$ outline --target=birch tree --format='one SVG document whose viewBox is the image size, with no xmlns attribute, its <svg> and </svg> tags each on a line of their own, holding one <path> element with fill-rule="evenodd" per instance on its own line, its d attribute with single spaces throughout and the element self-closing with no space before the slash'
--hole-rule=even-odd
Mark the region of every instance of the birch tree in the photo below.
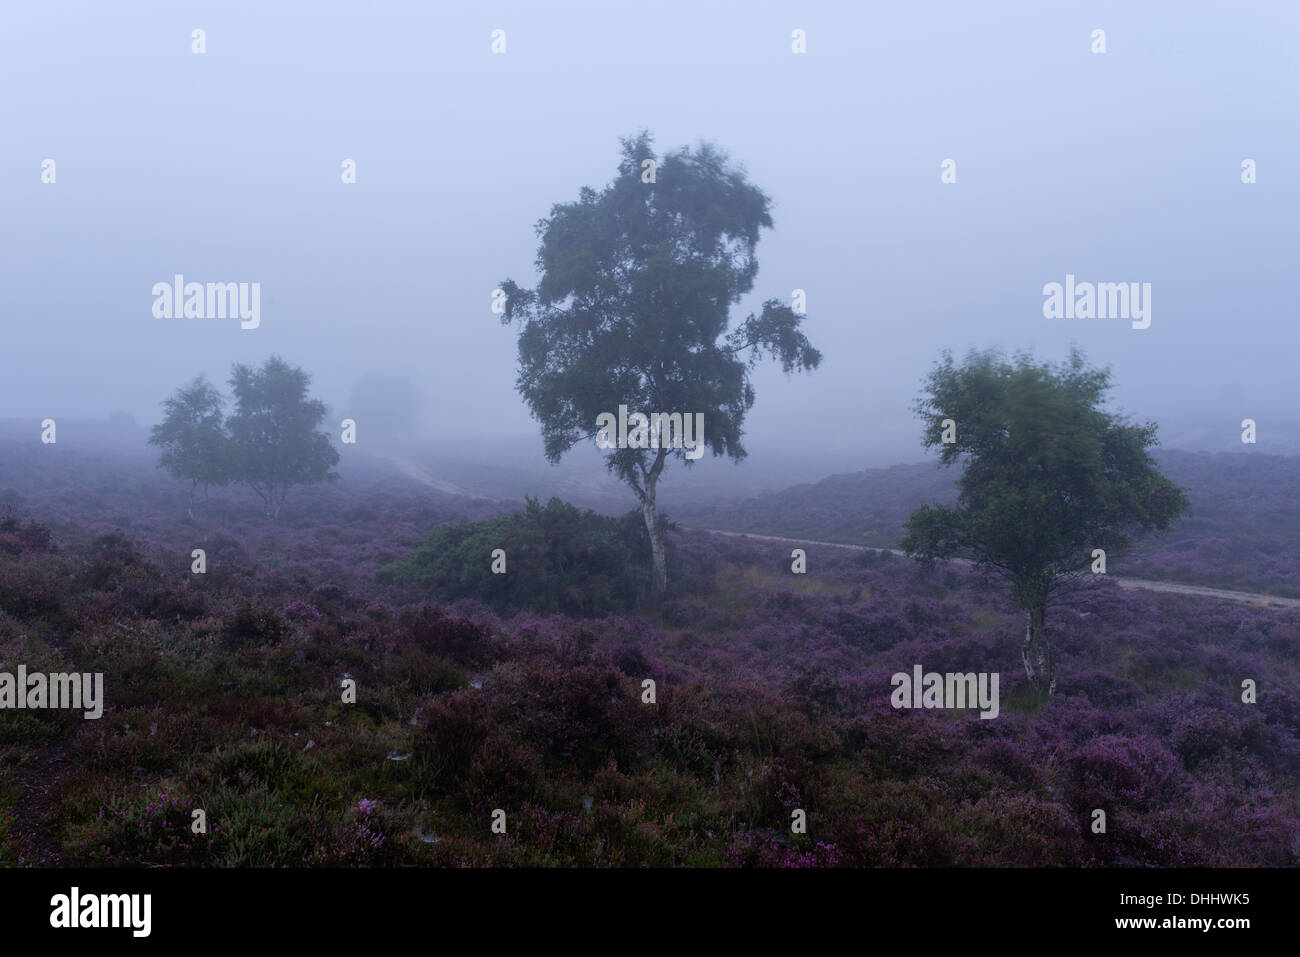
<svg viewBox="0 0 1300 957">
<path fill-rule="evenodd" d="M 749 374 L 760 357 L 773 356 L 787 372 L 816 368 L 822 358 L 801 330 L 804 312 L 774 298 L 731 328 L 731 309 L 753 289 L 758 267 L 755 251 L 761 228 L 771 228 L 770 199 L 709 143 L 656 156 L 649 133 L 622 140 L 622 154 L 615 179 L 599 191 L 583 187 L 576 201 L 557 205 L 536 225 L 540 242 L 535 265 L 541 278 L 535 289 L 523 289 L 510 279 L 503 282 L 502 322 L 518 326 L 518 390 L 541 425 L 546 457 L 554 463 L 579 442 L 595 441 L 601 414 L 616 415 L 622 405 L 632 414 L 703 414 L 703 436 L 694 436 L 712 455 L 743 459 L 742 425 L 755 397 Z M 652 550 L 654 592 L 663 592 L 668 580 L 657 498 L 661 480 L 670 460 L 691 468 L 698 453 L 659 434 L 654 446 L 607 449 L 606 466 L 632 489 L 641 508 Z"/>
<path fill-rule="evenodd" d="M 993 352 L 972 352 L 960 367 L 947 352 L 932 371 L 916 410 L 925 423 L 924 445 L 939 448 L 941 465 L 963 464 L 956 506 L 921 506 L 909 518 L 902 548 L 919 561 L 964 558 L 1007 582 L 1027 621 L 1021 657 L 1030 683 L 1041 697 L 1051 696 L 1056 686 L 1054 655 L 1045 620 L 1051 604 L 1091 575 L 1097 549 L 1111 559 L 1125 552 L 1138 532 L 1167 529 L 1190 508 L 1184 491 L 1160 474 L 1147 449 L 1157 444 L 1155 423 L 1133 424 L 1103 408 L 1110 385 L 1110 370 L 1090 368 L 1081 352 L 1073 349 L 1067 362 L 1055 367 L 1018 354 L 1012 362 Z"/>
</svg>

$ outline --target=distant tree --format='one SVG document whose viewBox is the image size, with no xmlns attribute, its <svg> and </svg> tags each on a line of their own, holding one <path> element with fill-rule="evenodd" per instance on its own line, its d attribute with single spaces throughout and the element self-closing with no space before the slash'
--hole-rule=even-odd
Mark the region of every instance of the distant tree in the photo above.
<svg viewBox="0 0 1300 957">
<path fill-rule="evenodd" d="M 340 460 L 328 434 L 316 430 L 327 412 L 323 402 L 308 398 L 310 375 L 273 355 L 258 370 L 236 363 L 229 381 L 234 393 L 235 409 L 225 423 L 230 438 L 229 457 L 230 476 L 248 485 L 263 501 L 268 517 L 277 517 L 290 487 L 338 479 L 338 474 L 329 470 Z"/>
<path fill-rule="evenodd" d="M 152 428 L 149 443 L 161 448 L 158 466 L 167 470 L 173 477 L 191 482 L 188 514 L 193 519 L 194 495 L 197 486 L 226 485 L 231 477 L 229 471 L 229 440 L 223 421 L 225 400 L 219 391 L 202 375 L 163 403 L 164 420 Z"/>
<path fill-rule="evenodd" d="M 909 517 L 903 548 L 921 561 L 962 557 L 1006 579 L 1027 620 L 1022 655 L 1029 682 L 1042 697 L 1052 695 L 1056 685 L 1053 652 L 1045 627 L 1046 609 L 1062 591 L 1081 580 L 1093 564 L 1093 549 L 1104 549 L 1108 560 L 1126 551 L 1136 530 L 1166 529 L 1190 507 L 1185 493 L 1159 473 L 1147 449 L 1157 444 L 1155 424 L 1133 425 L 1100 408 L 1110 385 L 1110 370 L 1089 368 L 1079 350 L 1072 350 L 1068 362 L 1057 367 L 1035 363 L 1023 353 L 1010 362 L 995 352 L 971 352 L 960 368 L 947 352 L 930 375 L 916 409 L 925 422 L 924 445 L 938 448 L 945 467 L 964 460 L 956 506 L 922 506 Z M 956 441 L 944 442 L 945 431 Z"/>
<path fill-rule="evenodd" d="M 578 442 L 596 438 L 598 416 L 626 406 L 629 413 L 704 414 L 703 445 L 714 454 L 743 459 L 742 423 L 755 398 L 748 374 L 764 352 L 778 358 L 786 371 L 815 368 L 822 358 L 800 330 L 802 315 L 778 300 L 769 300 L 728 334 L 730 308 L 752 289 L 758 266 L 755 254 L 760 228 L 771 228 L 770 200 L 710 144 L 655 157 L 648 132 L 624 141 L 617 177 L 600 192 L 584 187 L 576 202 L 556 206 L 537 226 L 540 242 L 536 263 L 542 277 L 536 290 L 524 290 L 508 279 L 500 285 L 505 294 L 503 323 L 519 323 L 517 388 L 541 424 L 547 458 L 553 463 Z M 606 455 L 607 467 L 631 487 L 639 501 L 652 552 L 654 590 L 661 593 L 667 584 L 667 563 L 656 507 L 657 484 L 670 457 L 692 464 L 682 448 L 669 448 L 666 434 L 656 448 L 615 448 Z"/>
</svg>

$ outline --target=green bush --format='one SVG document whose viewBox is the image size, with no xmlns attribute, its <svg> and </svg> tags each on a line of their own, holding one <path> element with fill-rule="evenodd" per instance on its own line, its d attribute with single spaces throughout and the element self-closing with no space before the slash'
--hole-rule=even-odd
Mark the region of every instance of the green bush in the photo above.
<svg viewBox="0 0 1300 957">
<path fill-rule="evenodd" d="M 404 559 L 378 573 L 381 580 L 425 587 L 441 600 L 469 598 L 483 602 L 504 615 L 524 610 L 594 618 L 629 610 L 638 603 L 647 586 L 649 573 L 649 544 L 638 512 L 615 519 L 553 499 L 543 508 L 535 498 L 528 498 L 526 509 L 509 516 L 440 528 L 423 544 Z M 506 574 L 493 574 L 492 551 L 502 548 L 506 554 Z"/>
</svg>

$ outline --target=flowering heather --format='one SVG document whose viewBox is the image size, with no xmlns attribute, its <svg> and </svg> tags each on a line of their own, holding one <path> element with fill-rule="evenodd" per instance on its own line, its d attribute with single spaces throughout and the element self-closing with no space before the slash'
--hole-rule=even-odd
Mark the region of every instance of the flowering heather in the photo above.
<svg viewBox="0 0 1300 957">
<path fill-rule="evenodd" d="M 432 522 L 482 517 L 481 507 L 419 506 L 397 485 L 349 498 L 345 487 L 304 490 L 280 527 L 253 527 L 233 506 L 213 505 L 198 533 L 160 485 L 101 499 L 93 510 L 66 512 L 60 486 L 32 482 L 4 494 L 19 503 L 0 551 L 0 668 L 102 671 L 109 705 L 96 723 L 49 711 L 7 714 L 0 766 L 0 857 L 5 863 L 233 866 L 1218 866 L 1297 865 L 1300 853 L 1300 614 L 1194 597 L 1125 591 L 1102 579 L 1048 612 L 1058 655 L 1058 694 L 1042 706 L 1028 694 L 1019 655 L 1024 620 L 1003 594 L 959 566 L 924 570 L 887 554 L 807 546 L 808 574 L 791 575 L 788 545 L 676 532 L 676 553 L 695 573 L 693 587 L 623 614 L 583 619 L 527 611 L 505 616 L 469 599 L 442 605 L 424 591 L 374 582 L 381 552 L 416 549 Z M 973 711 L 893 709 L 890 676 L 920 663 L 938 672 L 999 672 L 1001 712 L 991 721 Z M 58 757 L 59 775 L 41 802 L 23 797 L 22 768 Z M 208 547 L 208 574 L 188 572 L 195 534 Z M 344 677 L 357 681 L 356 704 L 342 702 Z M 490 831 L 493 810 L 506 811 L 506 834 Z M 206 811 L 207 833 L 192 833 L 192 811 Z M 1256 682 L 1257 704 L 1242 702 L 1242 681 Z M 1098 808 L 1107 815 L 1104 835 L 1091 829 Z M 305 517 L 315 508 L 332 518 L 319 527 Z M 791 830 L 793 812 L 804 811 L 806 832 Z"/>
<path fill-rule="evenodd" d="M 280 613 L 283 618 L 291 620 L 309 622 L 320 622 L 322 615 L 312 604 L 299 600 L 285 605 Z"/>
</svg>

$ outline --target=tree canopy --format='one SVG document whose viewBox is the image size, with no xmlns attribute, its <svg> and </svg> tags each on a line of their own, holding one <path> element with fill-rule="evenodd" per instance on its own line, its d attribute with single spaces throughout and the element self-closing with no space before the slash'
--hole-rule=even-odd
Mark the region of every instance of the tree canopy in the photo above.
<svg viewBox="0 0 1300 957">
<path fill-rule="evenodd" d="M 262 499 L 269 517 L 278 515 L 290 487 L 339 478 L 331 469 L 340 459 L 327 434 L 316 430 L 326 412 L 323 402 L 307 397 L 311 376 L 274 355 L 258 369 L 235 363 L 229 382 L 234 394 L 235 410 L 226 418 L 224 397 L 201 376 L 164 402 L 164 421 L 153 428 L 150 442 L 162 448 L 159 464 L 176 477 L 191 479 L 191 514 L 193 488 L 198 484 L 225 484 L 231 480 L 246 484 Z"/>
<path fill-rule="evenodd" d="M 541 424 L 546 456 L 553 463 L 579 442 L 596 437 L 598 418 L 625 406 L 634 413 L 703 414 L 703 435 L 694 438 L 714 454 L 743 459 L 742 424 L 756 397 L 748 374 L 761 355 L 773 355 L 787 372 L 815 368 L 822 358 L 801 330 L 803 315 L 774 298 L 729 331 L 731 307 L 752 290 L 758 268 L 755 250 L 761 229 L 772 227 L 769 198 L 716 148 L 706 143 L 656 157 L 648 132 L 623 140 L 616 178 L 600 191 L 583 187 L 576 202 L 555 205 L 537 227 L 540 243 L 536 263 L 541 282 L 531 291 L 505 280 L 503 323 L 519 325 L 517 388 Z M 612 448 L 606 454 L 607 467 L 631 487 L 640 503 L 654 554 L 655 584 L 661 591 L 667 579 L 655 508 L 656 486 L 670 457 L 692 464 L 684 447 L 669 448 L 666 439 L 651 447 Z"/>
<path fill-rule="evenodd" d="M 1096 548 L 1109 560 L 1125 552 L 1138 532 L 1165 529 L 1190 508 L 1185 492 L 1160 474 L 1147 449 L 1157 444 L 1155 423 L 1132 424 L 1102 407 L 1112 379 L 1108 369 L 1091 368 L 1077 348 L 1062 365 L 1040 364 L 1024 353 L 1009 361 L 998 352 L 972 352 L 959 367 L 948 352 L 930 374 L 916 409 L 924 422 L 924 445 L 939 448 L 942 465 L 964 464 L 956 506 L 922 506 L 910 516 L 903 545 L 908 554 L 924 561 L 960 557 L 1006 578 L 1016 601 L 1027 613 L 1025 664 L 1031 683 L 1042 693 L 1054 691 L 1055 676 L 1044 626 L 1046 608 L 1055 596 L 1094 566 Z"/>
<path fill-rule="evenodd" d="M 189 385 L 180 389 L 163 403 L 164 420 L 153 427 L 149 442 L 161 448 L 158 465 L 174 477 L 191 481 L 190 515 L 193 515 L 193 493 L 198 485 L 225 485 L 231 478 L 226 447 L 228 439 L 224 427 L 224 397 L 204 376 L 200 375 Z"/>
</svg>

